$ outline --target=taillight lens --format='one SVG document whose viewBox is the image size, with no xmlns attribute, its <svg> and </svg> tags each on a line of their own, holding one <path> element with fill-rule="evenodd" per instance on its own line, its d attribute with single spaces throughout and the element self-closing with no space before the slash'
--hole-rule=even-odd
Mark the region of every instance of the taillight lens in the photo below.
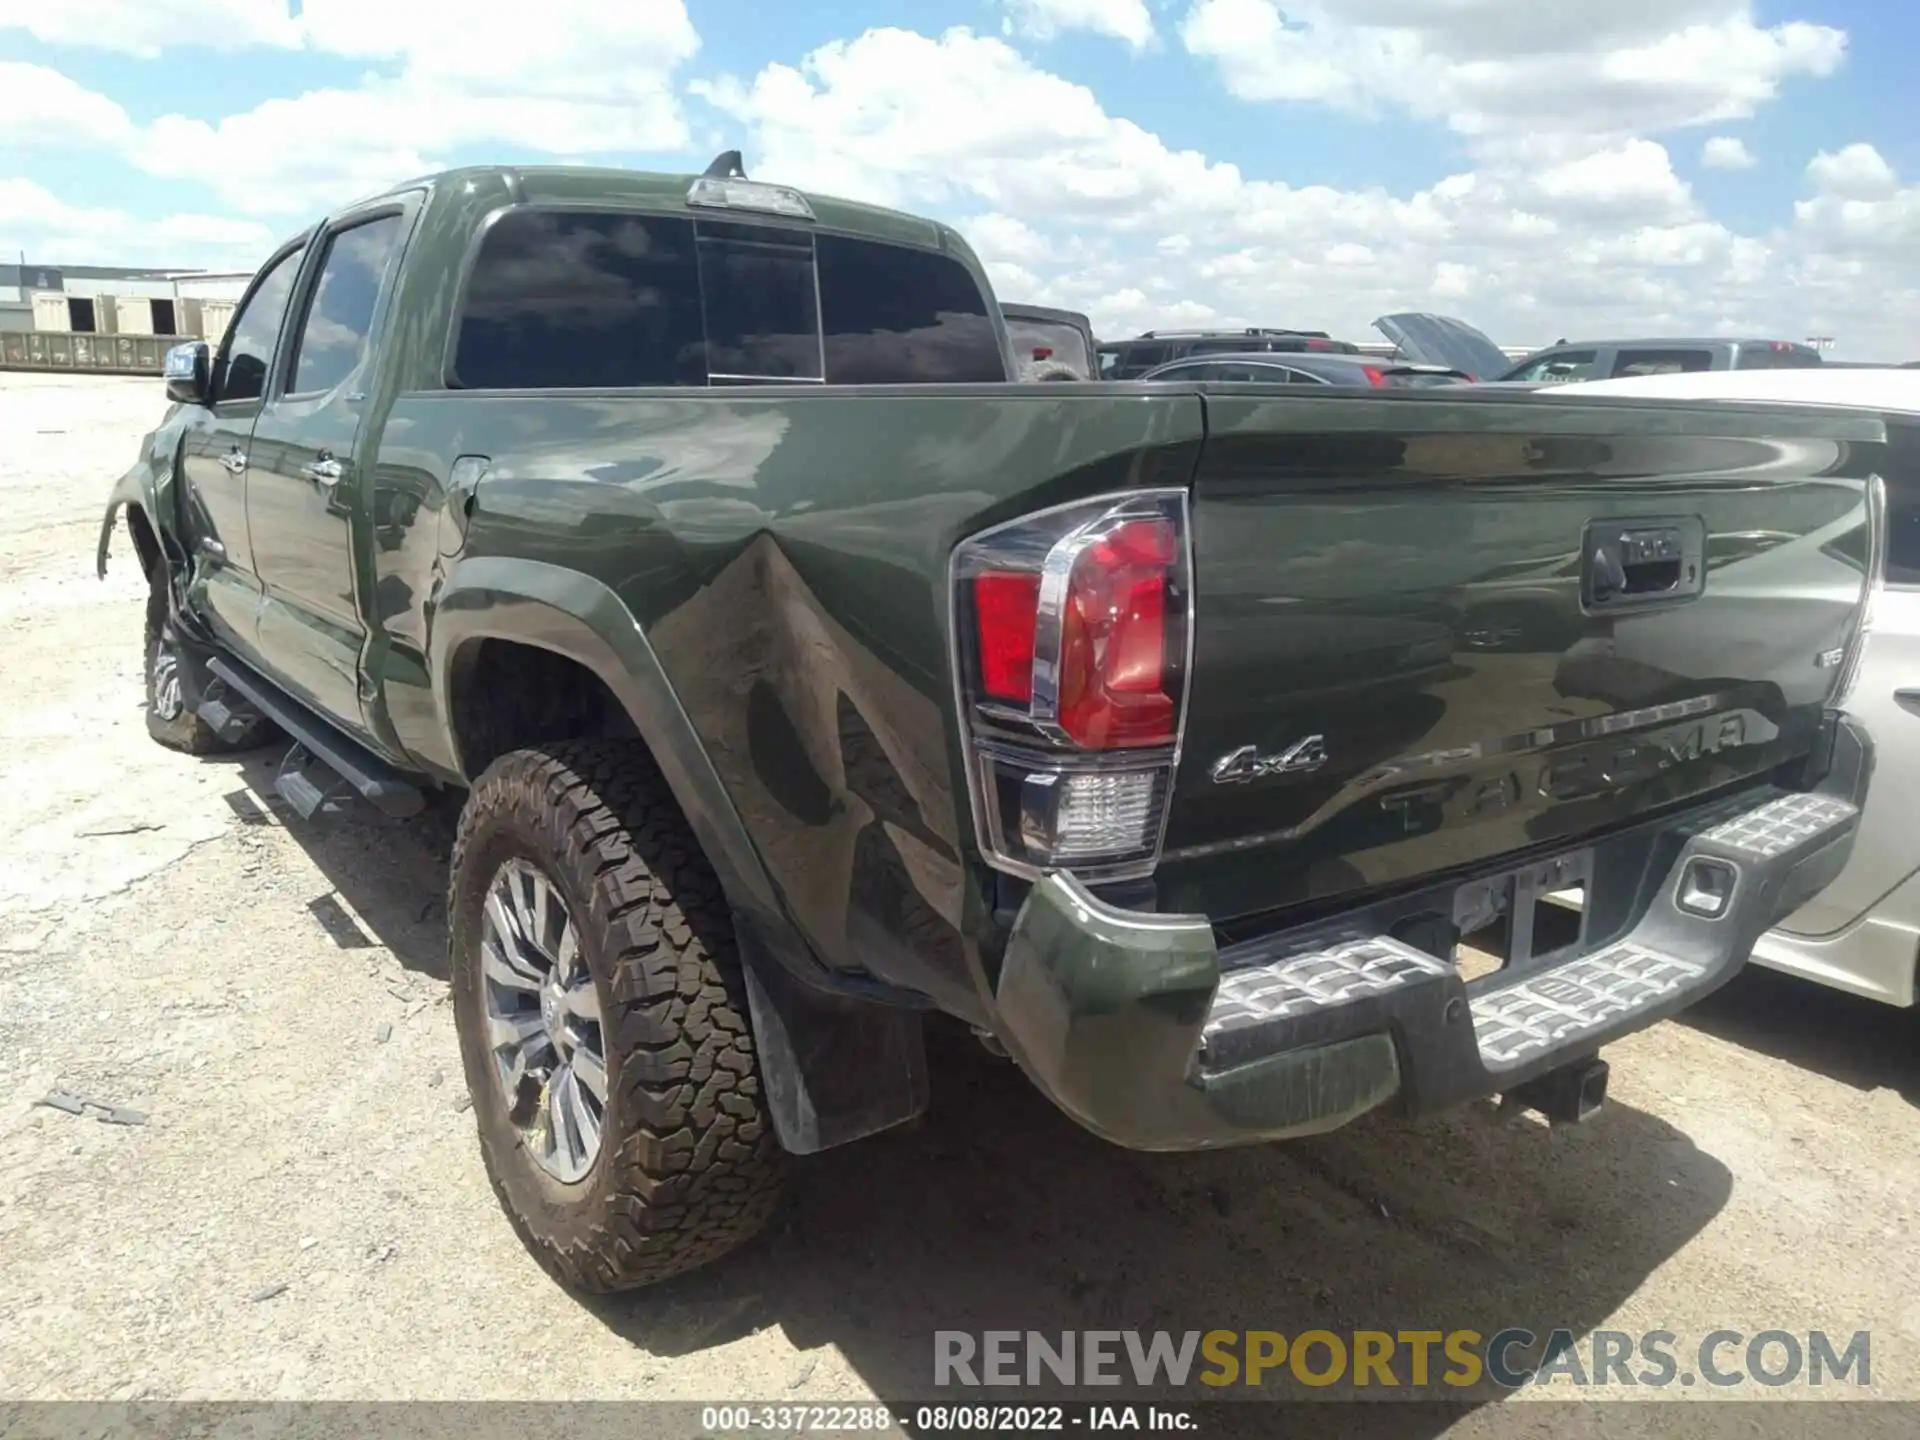
<svg viewBox="0 0 1920 1440">
<path fill-rule="evenodd" d="M 1168 585 L 1177 568 L 1178 536 L 1171 522 L 1159 518 L 1127 521 L 1082 551 L 1070 573 L 1065 600 L 1058 671 L 1058 724 L 1071 741 L 1090 750 L 1173 744 L 1176 710 L 1167 672 Z"/>
<path fill-rule="evenodd" d="M 1036 617 L 1040 584 L 1038 574 L 991 572 L 976 577 L 972 583 L 981 692 L 990 699 L 1026 705 L 1031 701 Z"/>
<path fill-rule="evenodd" d="M 1362 372 L 1371 386 L 1378 387 L 1384 387 L 1388 384 L 1384 371 L 1379 368 L 1371 366 L 1362 366 Z"/>
<path fill-rule="evenodd" d="M 1159 491 L 1104 498 L 1003 525 L 959 546 L 954 556 L 958 680 L 983 850 L 999 867 L 1026 874 L 1067 866 L 1092 879 L 1150 872 L 1158 851 L 1184 703 L 1191 614 L 1185 492 Z"/>
</svg>

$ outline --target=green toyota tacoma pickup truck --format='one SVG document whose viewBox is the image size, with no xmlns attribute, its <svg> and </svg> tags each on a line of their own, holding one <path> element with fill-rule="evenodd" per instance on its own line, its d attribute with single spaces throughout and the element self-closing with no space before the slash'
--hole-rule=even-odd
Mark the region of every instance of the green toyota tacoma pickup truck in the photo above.
<svg viewBox="0 0 1920 1440">
<path fill-rule="evenodd" d="M 711 1260 L 752 1236 L 777 1203 L 781 1162 L 909 1122 L 928 1102 L 924 1029 L 940 1014 L 968 1025 L 1075 1121 L 1125 1147 L 1178 1151 L 1315 1134 L 1382 1107 L 1419 1115 L 1487 1096 L 1575 1120 L 1603 1098 L 1601 1049 L 1727 981 L 1759 935 L 1833 877 L 1849 849 L 1871 754 L 1842 711 L 1879 565 L 1881 420 L 1854 412 L 1653 403 L 1462 388 L 1388 392 L 1241 384 L 1018 383 L 1006 326 L 974 254 L 943 224 L 746 180 L 731 153 L 700 177 L 567 168 L 467 168 L 412 182 L 326 218 L 266 261 L 217 347 L 182 345 L 167 360 L 169 411 L 111 497 L 98 562 L 122 516 L 147 579 L 147 726 L 159 742 L 193 754 L 288 742 L 278 788 L 306 816 L 336 796 L 404 817 L 441 792 L 462 798 L 448 900 L 454 1012 L 483 1156 L 505 1212 L 551 1273 L 587 1291 L 647 1284 Z M 1577 622 L 1540 645 L 1477 654 L 1458 635 L 1481 577 L 1579 552 Z M 1725 534 L 1772 536 L 1767 547 L 1711 547 Z"/>
</svg>

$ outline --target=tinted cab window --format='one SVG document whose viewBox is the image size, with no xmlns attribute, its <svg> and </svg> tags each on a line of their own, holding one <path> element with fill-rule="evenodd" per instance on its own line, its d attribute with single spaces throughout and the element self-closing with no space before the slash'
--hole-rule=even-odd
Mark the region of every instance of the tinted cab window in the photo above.
<svg viewBox="0 0 1920 1440">
<path fill-rule="evenodd" d="M 262 393 L 303 251 L 296 250 L 271 263 L 261 281 L 231 323 L 215 379 L 215 402 L 258 399 Z"/>
<path fill-rule="evenodd" d="M 365 357 L 375 308 L 389 265 L 400 241 L 403 221 L 400 215 L 387 215 L 339 232 L 332 239 L 291 360 L 286 392 L 304 394 L 332 391 L 358 369 Z"/>
<path fill-rule="evenodd" d="M 1007 380 L 1006 365 L 983 292 L 963 266 L 945 255 L 903 247 L 823 234 L 816 241 L 827 380 L 832 383 L 987 383 Z"/>
<path fill-rule="evenodd" d="M 457 386 L 489 388 L 611 388 L 723 384 L 995 382 L 1007 380 L 1006 363 L 984 293 L 964 266 L 940 253 L 784 227 L 704 219 L 527 210 L 508 211 L 487 233 L 469 277 L 449 380 Z"/>
<path fill-rule="evenodd" d="M 692 223 L 682 219 L 517 210 L 503 214 L 487 233 L 468 281 L 453 368 L 456 384 L 481 388 L 585 388 L 706 384 L 700 283 Z"/>
</svg>

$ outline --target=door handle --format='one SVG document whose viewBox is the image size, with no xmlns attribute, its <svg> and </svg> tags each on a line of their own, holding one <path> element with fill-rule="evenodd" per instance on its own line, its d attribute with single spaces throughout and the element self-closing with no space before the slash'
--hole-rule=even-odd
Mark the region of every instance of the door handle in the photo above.
<svg viewBox="0 0 1920 1440">
<path fill-rule="evenodd" d="M 248 462 L 246 457 L 237 447 L 233 447 L 220 459 L 220 463 L 230 474 L 238 475 L 246 470 Z"/>
<path fill-rule="evenodd" d="M 331 486 L 338 483 L 344 472 L 341 463 L 326 452 L 322 452 L 316 459 L 300 467 L 300 474 L 306 478 L 324 486 Z"/>
<path fill-rule="evenodd" d="M 1920 688 L 1902 688 L 1895 691 L 1893 695 L 1895 702 L 1910 713 L 1920 715 Z"/>
</svg>

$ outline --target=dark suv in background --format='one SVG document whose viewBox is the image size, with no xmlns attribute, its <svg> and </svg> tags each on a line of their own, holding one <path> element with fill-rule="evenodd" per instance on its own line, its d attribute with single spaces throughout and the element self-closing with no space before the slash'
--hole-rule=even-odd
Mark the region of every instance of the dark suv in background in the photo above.
<svg viewBox="0 0 1920 1440">
<path fill-rule="evenodd" d="M 1193 356 L 1220 354 L 1243 355 L 1254 352 L 1359 354 L 1357 345 L 1332 339 L 1327 332 L 1255 327 L 1236 330 L 1150 330 L 1133 339 L 1103 343 L 1098 347 L 1100 379 L 1137 379 L 1161 365 Z"/>
</svg>

